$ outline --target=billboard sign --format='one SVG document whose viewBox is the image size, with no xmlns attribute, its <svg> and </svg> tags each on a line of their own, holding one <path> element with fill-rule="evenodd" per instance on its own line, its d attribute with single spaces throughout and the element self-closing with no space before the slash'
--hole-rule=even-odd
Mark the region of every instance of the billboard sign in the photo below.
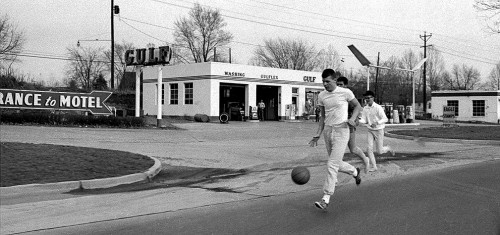
<svg viewBox="0 0 500 235">
<path fill-rule="evenodd" d="M 456 125 L 455 116 L 455 106 L 443 106 L 443 125 L 445 126 L 449 126 Z"/>
<path fill-rule="evenodd" d="M 31 109 L 43 109 L 66 110 L 71 110 L 88 111 L 94 114 L 99 114 L 108 115 L 113 114 L 109 108 L 104 102 L 111 96 L 112 92 L 104 91 L 93 91 L 90 93 L 56 92 L 48 91 L 26 90 L 4 89 L 0 89 L 0 108 Z"/>
</svg>

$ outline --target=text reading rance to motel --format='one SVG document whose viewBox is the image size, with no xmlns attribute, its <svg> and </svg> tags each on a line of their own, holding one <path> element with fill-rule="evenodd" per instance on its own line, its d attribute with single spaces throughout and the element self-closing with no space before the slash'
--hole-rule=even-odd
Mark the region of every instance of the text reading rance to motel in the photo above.
<svg viewBox="0 0 500 235">
<path fill-rule="evenodd" d="M 40 91 L 22 90 L 0 89 L 0 108 L 43 109 L 74 110 L 86 110 L 96 114 L 109 114 L 109 108 L 103 103 L 111 94 L 111 92 L 99 91 L 94 91 L 88 94 L 84 93 L 79 93 Z"/>
</svg>

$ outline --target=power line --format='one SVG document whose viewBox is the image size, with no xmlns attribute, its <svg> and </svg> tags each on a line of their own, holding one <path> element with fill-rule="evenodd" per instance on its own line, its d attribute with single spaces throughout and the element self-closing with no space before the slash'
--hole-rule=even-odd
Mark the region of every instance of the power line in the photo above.
<svg viewBox="0 0 500 235">
<path fill-rule="evenodd" d="M 96 38 L 95 37 L 107 34 L 111 34 L 109 32 L 105 32 L 105 33 L 96 34 L 94 35 L 82 38 L 81 37 L 82 41 L 84 39 Z"/>
<path fill-rule="evenodd" d="M 343 20 L 350 21 L 363 24 L 364 25 L 372 25 L 400 30 L 401 29 L 409 31 L 417 32 L 419 32 L 423 30 L 408 29 L 385 25 L 362 21 L 351 19 L 333 16 L 304 10 L 300 9 L 293 8 L 286 6 L 275 4 L 264 2 L 263 2 L 256 0 L 249 0 L 251 1 L 260 3 L 268 5 L 275 6 L 281 8 L 289 9 L 297 11 L 302 12 L 308 13 L 317 16 L 315 15 L 320 15 L 326 17 Z"/>
<path fill-rule="evenodd" d="M 442 34 L 436 33 L 436 35 L 440 35 L 440 36 L 452 39 L 459 42 L 460 43 L 466 43 L 465 41 L 471 42 L 471 43 L 483 46 L 483 47 L 487 47 L 492 48 L 498 50 L 500 50 L 500 46 L 496 47 L 498 46 L 486 45 L 482 44 L 475 41 L 464 39 L 463 38 L 459 39 L 454 37 Z M 440 39 L 443 41 L 445 40 Z M 468 43 L 467 45 L 469 45 Z"/>
<path fill-rule="evenodd" d="M 494 64 L 495 63 L 494 61 L 487 58 L 478 56 L 463 52 L 464 51 L 459 51 L 452 49 L 442 46 L 439 47 L 449 50 L 450 51 L 452 51 L 458 53 L 459 53 L 473 57 L 475 57 L 480 59 L 482 60 L 478 60 L 486 63 L 489 63 L 486 61 L 489 61 Z"/>
<path fill-rule="evenodd" d="M 344 36 L 311 31 L 307 30 L 296 29 L 284 26 L 276 25 L 268 23 L 264 23 L 256 21 L 245 19 L 238 17 L 221 14 L 226 17 L 245 21 L 277 27 L 293 30 L 323 35 L 330 36 L 345 38 L 357 40 L 376 42 L 392 44 L 406 45 L 411 46 L 415 46 L 415 45 L 404 43 L 394 43 L 382 41 L 373 40 Z M 313 12 L 289 7 L 275 4 L 269 3 L 253 0 L 252 1 L 273 6 L 280 7 L 297 11 L 304 12 L 312 14 L 321 15 L 327 17 L 335 18 L 345 20 L 357 22 L 365 24 L 371 24 L 371 23 L 343 18 Z M 161 3 L 175 6 L 188 9 L 192 9 L 189 7 L 183 6 L 158 0 L 152 0 Z M 371 25 L 375 25 L 397 29 L 397 27 L 388 26 L 384 25 L 376 24 Z M 287 22 L 285 23 L 303 27 L 306 27 L 302 25 L 299 25 Z M 406 30 L 415 31 L 412 29 L 404 29 Z M 178 0 L 176 1 L 187 2 L 182 0 Z M 441 35 L 446 37 L 453 38 L 445 35 Z M 485 61 L 477 60 L 476 61 L 483 62 Z M 224 10 L 226 11 L 233 12 L 234 11 Z M 263 18 L 259 17 L 251 16 L 257 18 Z M 247 3 L 243 5 L 248 5 Z M 236 14 L 241 14 L 240 12 Z M 275 19 L 271 21 L 276 21 Z M 363 34 L 359 36 L 364 36 Z M 460 43 L 465 43 L 464 41 Z M 255 46 L 260 46 L 259 44 Z M 202 5 L 205 6 L 207 5 Z M 440 35 L 442 34 L 437 34 Z"/>
<path fill-rule="evenodd" d="M 175 31 L 175 29 L 170 28 L 163 26 L 158 25 L 146 22 L 133 19 L 125 17 L 120 17 L 123 19 L 124 19 L 152 26 L 166 29 Z M 234 40 L 231 40 L 231 42 L 236 43 L 252 46 L 257 47 L 267 47 L 262 45 L 245 42 L 238 41 Z M 148 34 L 143 31 L 131 26 L 131 25 L 124 22 L 127 25 L 137 31 L 145 35 L 154 39 L 159 40 L 159 39 Z M 350 54 L 348 55 L 340 55 L 338 56 L 345 57 L 351 57 L 355 56 Z M 320 54 L 333 55 L 332 53 L 317 52 Z M 167 41 L 167 44 L 174 46 L 178 45 L 177 44 L 169 43 Z"/>
<path fill-rule="evenodd" d="M 124 21 L 121 21 L 124 23 L 135 30 L 140 32 L 145 35 L 147 35 L 147 36 L 155 39 L 161 42 L 163 42 L 167 44 L 169 43 L 165 40 L 162 40 L 148 34 L 138 29 Z"/>
<path fill-rule="evenodd" d="M 457 42 L 460 43 L 464 44 L 462 45 L 471 48 L 475 50 L 480 50 L 485 52 L 489 52 L 492 53 L 497 52 L 495 47 L 489 47 L 489 49 L 485 47 L 484 48 L 473 46 L 464 42 Z M 448 41 L 441 39 L 437 37 L 436 36 L 435 40 L 441 41 L 448 44 L 457 44 L 457 43 Z M 500 51 L 500 49 L 497 50 Z"/>
<path fill-rule="evenodd" d="M 27 53 L 14 53 L 6 52 L 8 53 L 3 53 L 7 55 L 8 55 L 24 57 L 40 58 L 45 59 L 59 60 L 72 61 L 84 61 L 86 60 L 82 60 L 65 57 L 67 58 L 65 58 L 50 56 L 43 55 L 39 55 Z M 94 60 L 93 62 L 107 63 L 109 64 L 112 62 L 108 61 Z"/>
<path fill-rule="evenodd" d="M 237 15 L 242 15 L 264 20 L 267 22 L 272 21 L 280 23 L 282 23 L 305 28 L 310 28 L 323 31 L 325 30 L 331 32 L 358 36 L 368 38 L 376 38 L 384 40 L 390 40 L 390 39 L 360 34 L 345 32 L 332 30 L 330 29 L 315 27 L 313 26 L 294 23 L 269 18 L 261 17 L 244 13 L 237 12 L 221 8 L 224 12 L 228 12 L 233 13 Z M 404 43 L 408 43 L 405 41 L 391 39 L 394 41 L 399 41 Z M 181 0 L 177 0 L 177 1 L 186 2 L 186 1 Z M 247 4 L 242 4 L 245 5 L 250 6 Z M 272 9 L 267 9 L 270 10 L 274 10 Z M 208 5 L 204 5 L 202 6 L 206 6 Z"/>
<path fill-rule="evenodd" d="M 321 35 L 341 38 L 357 40 L 364 41 L 375 42 L 387 44 L 403 45 L 410 46 L 418 46 L 417 44 L 403 43 L 399 43 L 384 41 L 357 38 L 355 37 L 345 36 L 314 31 L 301 29 L 298 29 L 286 26 L 282 26 L 269 23 L 261 22 L 247 19 L 239 17 L 227 15 L 228 14 L 222 14 L 221 12 L 221 15 L 226 17 L 243 21 L 255 23 L 263 25 L 276 27 L 291 30 Z M 191 9 L 192 8 L 180 5 L 179 5 L 158 0 L 154 0 L 152 1 L 158 2 L 164 4 L 175 6 L 183 8 Z M 202 5 L 205 6 L 207 5 Z"/>
<path fill-rule="evenodd" d="M 125 17 L 121 17 L 121 18 L 132 21 L 152 26 L 166 29 L 171 30 L 175 30 L 175 29 L 163 26 L 150 23 Z M 260 47 L 265 47 L 265 46 L 257 44 L 232 40 L 232 42 L 251 46 Z M 126 24 L 139 32 L 140 32 L 147 36 L 160 41 L 164 42 L 166 41 L 161 40 L 142 31 L 136 28 L 125 22 L 124 23 Z M 480 62 L 491 64 L 495 64 L 490 62 L 482 60 L 475 60 L 471 58 L 463 57 L 461 58 L 465 58 Z M 338 56 L 345 57 L 350 57 L 353 55 L 340 55 Z M 458 55 L 450 53 L 444 53 L 447 54 L 455 56 L 459 56 Z M 445 47 L 443 47 L 443 48 L 457 52 L 459 52 Z M 166 43 L 171 45 L 175 45 L 176 44 Z M 328 53 L 324 53 L 327 54 L 333 55 L 334 54 Z M 468 55 L 473 56 L 475 55 L 468 54 Z M 484 59 L 489 60 L 486 58 L 481 58 Z"/>
<path fill-rule="evenodd" d="M 140 23 L 152 26 L 166 29 L 171 30 L 175 30 L 175 29 L 163 26 L 157 25 L 150 23 L 138 20 L 132 19 L 126 17 L 120 16 L 120 19 L 124 19 Z"/>
<path fill-rule="evenodd" d="M 438 51 L 444 54 L 446 54 L 457 57 L 466 59 L 478 62 L 480 62 L 492 65 L 496 65 L 496 63 L 494 63 L 486 61 L 475 59 L 468 57 L 463 56 L 452 53 L 438 49 L 435 50 Z"/>
</svg>

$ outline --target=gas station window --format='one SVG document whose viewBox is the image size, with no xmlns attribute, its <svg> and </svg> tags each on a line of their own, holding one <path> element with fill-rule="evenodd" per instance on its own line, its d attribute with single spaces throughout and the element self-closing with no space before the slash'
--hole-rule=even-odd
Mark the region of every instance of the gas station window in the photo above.
<svg viewBox="0 0 500 235">
<path fill-rule="evenodd" d="M 165 86 L 166 85 L 162 84 L 161 97 L 161 103 L 163 106 L 165 99 L 164 99 L 165 97 L 164 92 Z M 158 97 L 156 97 L 157 95 L 154 97 L 156 98 L 155 101 L 155 103 Z M 158 90 L 158 85 L 156 85 L 156 89 Z"/>
<path fill-rule="evenodd" d="M 163 106 L 165 99 L 165 84 L 162 84 L 162 89 L 161 94 L 162 98 L 161 102 Z"/>
<path fill-rule="evenodd" d="M 172 84 L 170 84 L 170 104 L 178 104 L 178 84 L 174 83 Z"/>
<path fill-rule="evenodd" d="M 473 112 L 473 116 L 485 116 L 485 100 L 473 100 L 472 102 Z"/>
<path fill-rule="evenodd" d="M 193 83 L 185 83 L 185 104 L 193 104 Z"/>
<path fill-rule="evenodd" d="M 455 116 L 458 116 L 459 102 L 458 100 L 448 100 L 447 102 L 447 106 L 454 106 L 455 108 Z"/>
</svg>

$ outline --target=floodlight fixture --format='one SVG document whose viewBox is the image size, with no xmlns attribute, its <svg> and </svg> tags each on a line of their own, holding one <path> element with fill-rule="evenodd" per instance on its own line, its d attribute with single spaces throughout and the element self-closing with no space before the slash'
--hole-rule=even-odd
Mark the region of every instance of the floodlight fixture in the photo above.
<svg viewBox="0 0 500 235">
<path fill-rule="evenodd" d="M 412 106 L 413 118 L 415 118 L 415 84 L 414 73 L 426 62 L 427 58 L 425 58 L 418 62 L 412 69 L 392 68 L 381 66 L 376 65 L 372 65 L 370 61 L 353 45 L 349 45 L 348 47 L 362 65 L 367 67 L 367 90 L 369 90 L 369 85 L 370 67 L 380 68 L 385 69 L 390 69 L 388 70 L 394 69 L 402 71 L 406 71 L 411 73 L 412 83 Z"/>
<path fill-rule="evenodd" d="M 358 60 L 363 66 L 370 66 L 371 64 L 371 63 L 357 48 L 353 45 L 349 45 L 348 47 Z"/>
<path fill-rule="evenodd" d="M 417 70 L 426 62 L 427 58 L 424 58 L 416 64 L 412 69 L 411 71 L 413 72 Z"/>
</svg>

